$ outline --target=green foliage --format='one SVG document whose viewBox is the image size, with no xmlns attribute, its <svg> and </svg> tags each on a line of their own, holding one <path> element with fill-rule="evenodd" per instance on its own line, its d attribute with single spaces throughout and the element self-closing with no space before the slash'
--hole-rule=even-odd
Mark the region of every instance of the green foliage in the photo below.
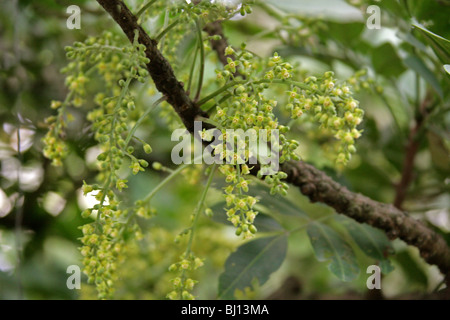
<svg viewBox="0 0 450 320">
<path fill-rule="evenodd" d="M 0 42 L 6 53 L 1 61 L 0 102 L 1 131 L 0 240 L 0 260 L 16 276 L 22 267 L 26 298 L 114 298 L 123 299 L 266 298 L 286 276 L 298 277 L 306 289 L 303 297 L 313 297 L 318 293 L 340 294 L 338 287 L 363 293 L 366 289 L 363 269 L 377 263 L 393 283 L 407 283 L 385 293 L 392 296 L 418 289 L 426 293 L 439 276 L 432 269 L 424 266 L 416 252 L 388 240 L 384 232 L 343 217 L 332 219 L 334 212 L 321 204 L 312 204 L 286 183 L 287 173 L 281 171 L 264 177 L 264 165 L 255 178 L 248 159 L 262 150 L 247 150 L 250 140 L 228 151 L 223 143 L 215 145 L 214 154 L 236 163 L 210 166 L 188 164 L 174 167 L 170 159 L 172 130 L 184 126 L 170 104 L 157 91 L 147 69 L 146 48 L 135 39 L 131 44 L 103 11 L 82 0 L 82 31 L 64 29 L 65 3 L 20 1 L 18 6 L 26 12 L 15 21 L 8 13 L 13 5 L 1 3 L 0 18 L 7 32 Z M 201 120 L 220 129 L 219 141 L 226 141 L 227 130 L 267 130 L 269 139 L 276 128 L 279 132 L 280 162 L 304 160 L 324 170 L 342 185 L 382 202 L 394 202 L 396 186 L 404 174 L 405 148 L 410 142 L 411 129 L 421 122 L 414 138 L 417 143 L 413 175 L 403 207 L 448 237 L 444 219 L 430 219 L 433 214 L 448 214 L 450 133 L 449 24 L 439 1 L 259 1 L 242 1 L 242 5 L 225 5 L 220 1 L 158 1 L 124 1 L 165 56 L 192 100 L 210 117 Z M 64 289 L 67 264 L 84 264 L 81 294 Z M 216 52 L 211 41 L 226 40 L 202 30 L 208 23 L 220 20 L 229 43 L 224 52 Z M 26 214 L 22 235 L 24 248 L 15 248 L 12 240 L 22 192 Z M 366 29 L 366 7 L 374 3 L 382 8 L 381 30 Z M 16 298 L 15 279 L 1 269 L 0 276 L 0 298 Z M 23 172 L 44 172 L 37 179 L 16 178 L 20 163 Z M 29 146 L 17 152 L 17 134 L 29 137 Z M 15 53 L 14 33 L 26 44 Z M 325 260 L 331 272 L 323 273 L 318 264 Z M 213 140 L 208 129 L 199 134 L 206 141 Z M 85 206 L 77 194 L 95 199 Z M 24 252 L 21 266 L 14 251 Z M 225 66 L 217 58 L 224 53 L 227 57 Z"/>
<path fill-rule="evenodd" d="M 260 210 L 274 214 L 277 213 L 284 215 L 295 216 L 299 216 L 304 218 L 308 218 L 307 214 L 292 202 L 287 199 L 278 195 L 272 195 L 272 196 L 268 193 L 266 189 L 261 186 L 258 186 L 253 189 L 255 193 L 260 200 L 257 204 L 265 207 Z"/>
<path fill-rule="evenodd" d="M 419 23 L 416 22 L 412 24 L 416 29 L 420 30 L 426 41 L 432 48 L 442 63 L 448 62 L 450 57 L 450 41 L 432 32 Z"/>
<path fill-rule="evenodd" d="M 418 286 L 423 288 L 428 285 L 428 279 L 423 269 L 414 259 L 408 252 L 403 251 L 398 253 L 396 259 L 397 257 L 397 262 L 401 268 L 405 271 L 406 276 L 409 282 L 413 285 Z"/>
<path fill-rule="evenodd" d="M 376 48 L 372 56 L 372 63 L 376 72 L 379 73 L 384 73 L 386 77 L 392 76 L 393 77 L 398 76 L 404 72 L 406 68 L 402 64 L 400 59 L 398 56 L 397 52 L 394 48 L 391 43 L 386 43 Z"/>
<path fill-rule="evenodd" d="M 127 157 L 133 176 L 148 167 L 148 162 L 133 155 L 135 148 L 129 144 L 137 126 L 148 113 L 144 112 L 133 127 L 128 115 L 135 110 L 134 99 L 130 91 L 133 79 L 143 83 L 148 72 L 144 66 L 150 61 L 145 55 L 145 47 L 137 41 L 137 32 L 132 46 L 120 48 L 120 37 L 107 33 L 101 38 L 91 38 L 66 49 L 68 58 L 75 60 L 62 71 L 68 74 L 66 84 L 70 91 L 64 102 L 53 102 L 52 108 L 58 109 L 58 117 L 50 117 L 47 122 L 51 128 L 43 141 L 46 146 L 43 153 L 56 165 L 60 165 L 68 150 L 60 137 L 67 126 L 66 120 L 72 117 L 66 110 L 68 105 L 82 106 L 87 95 L 86 86 L 92 73 L 97 71 L 104 82 L 104 90 L 95 96 L 95 101 L 98 106 L 87 114 L 87 119 L 93 123 L 94 136 L 102 152 L 97 157 L 100 172 L 97 179 L 99 184 L 83 184 L 83 195 L 96 191 L 98 203 L 82 212 L 82 218 L 92 217 L 96 220 L 82 227 L 83 232 L 81 253 L 84 257 L 84 272 L 88 277 L 88 282 L 96 284 L 100 298 L 113 297 L 116 263 L 125 244 L 123 234 L 129 232 L 138 232 L 139 226 L 134 222 L 135 216 L 151 218 L 155 211 L 149 204 L 154 193 L 150 193 L 145 199 L 136 201 L 134 208 L 119 205 L 117 194 L 127 188 L 128 179 L 120 178 L 118 173 Z M 294 153 L 298 146 L 298 142 L 286 138 L 289 127 L 280 125 L 274 113 L 278 101 L 266 98 L 263 92 L 273 84 L 287 84 L 290 88 L 286 109 L 294 120 L 302 116 L 304 112 L 311 113 L 312 118 L 320 123 L 322 128 L 331 132 L 342 144 L 338 150 L 337 163 L 346 164 L 356 150 L 353 141 L 362 135 L 355 127 L 361 123 L 363 112 L 358 106 L 358 102 L 352 98 L 350 89 L 346 84 L 338 85 L 331 72 L 327 72 L 321 77 L 308 77 L 303 82 L 291 81 L 294 76 L 298 77 L 293 66 L 286 62 L 276 53 L 266 61 L 255 58 L 243 45 L 239 53 L 228 46 L 224 53 L 229 59 L 222 72 L 216 71 L 219 84 L 221 88 L 199 101 L 198 106 L 227 93 L 216 105 L 215 115 L 210 119 L 223 133 L 218 139 L 225 143 L 214 146 L 214 152 L 227 161 L 237 165 L 221 165 L 220 170 L 229 186 L 224 188 L 228 219 L 236 228 L 235 234 L 246 239 L 252 238 L 257 231 L 254 222 L 258 212 L 253 209 L 258 200 L 248 194 L 250 169 L 247 164 L 253 151 L 245 141 L 230 152 L 225 142 L 228 129 L 241 130 L 253 130 L 258 133 L 252 138 L 258 140 L 261 130 L 268 132 L 268 141 L 272 141 L 272 130 L 279 129 L 281 133 L 278 138 L 281 145 L 271 144 L 271 148 L 282 155 L 278 162 L 301 159 Z M 196 99 L 200 94 L 203 84 L 205 57 L 203 36 L 198 24 L 206 24 L 211 17 L 218 18 L 217 12 L 224 12 L 222 7 L 203 2 L 197 6 L 182 4 L 173 7 L 169 16 L 174 20 L 172 24 L 165 19 L 164 29 L 155 38 L 161 41 L 176 24 L 195 21 L 201 58 Z M 194 280 L 186 278 L 185 271 L 198 269 L 201 260 L 192 254 L 190 248 L 197 218 L 197 211 L 193 226 L 181 234 L 190 234 L 188 248 L 180 261 L 170 267 L 171 271 L 183 270 L 181 276 L 173 279 L 174 291 L 168 294 L 169 298 L 191 299 Z M 287 176 L 283 171 L 265 177 L 265 181 L 271 185 L 271 195 L 278 193 L 287 195 L 288 185 L 283 181 Z M 147 154 L 150 149 L 148 142 L 135 138 L 142 143 Z M 261 167 L 258 178 L 265 174 L 265 166 Z M 207 132 L 202 131 L 202 138 L 208 141 Z M 249 5 L 240 14 L 250 13 Z M 246 80 L 237 80 L 237 71 Z M 193 75 L 191 70 L 189 84 Z M 356 77 L 365 75 L 361 72 Z"/>
<path fill-rule="evenodd" d="M 386 257 L 394 253 L 392 246 L 385 234 L 379 230 L 372 227 L 366 224 L 361 224 L 343 216 L 339 216 L 337 221 L 341 221 L 348 231 L 354 241 L 362 250 L 366 254 L 370 257 L 376 259 L 379 263 L 381 270 L 384 274 L 387 274 L 393 270 L 393 266 Z"/>
<path fill-rule="evenodd" d="M 239 247 L 236 252 L 232 253 L 227 260 L 225 264 L 225 272 L 220 276 L 219 283 L 218 297 L 222 299 L 233 299 L 236 290 L 243 290 L 247 287 L 251 287 L 253 279 L 257 279 L 259 285 L 263 285 L 268 279 L 271 274 L 279 268 L 286 256 L 287 244 L 287 236 L 283 234 L 278 236 L 260 238 L 249 242 Z"/>
<path fill-rule="evenodd" d="M 315 252 L 316 256 L 319 261 L 324 261 L 331 260 L 328 266 L 331 272 L 343 281 L 350 281 L 356 278 L 360 271 L 356 261 L 356 257 L 352 249 L 346 241 L 341 238 L 339 234 L 329 227 L 320 223 L 310 223 L 307 229 L 308 235 Z"/>
</svg>

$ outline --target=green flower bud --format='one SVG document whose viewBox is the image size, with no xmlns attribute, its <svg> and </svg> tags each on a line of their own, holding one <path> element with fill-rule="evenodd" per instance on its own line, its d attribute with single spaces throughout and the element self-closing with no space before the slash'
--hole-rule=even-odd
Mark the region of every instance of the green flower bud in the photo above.
<svg viewBox="0 0 450 320">
<path fill-rule="evenodd" d="M 105 143 L 109 141 L 109 136 L 107 135 L 103 135 L 99 137 L 99 141 L 102 143 Z"/>
<path fill-rule="evenodd" d="M 196 282 L 198 282 L 194 280 L 189 278 L 185 281 L 185 289 L 189 291 L 193 290 L 194 287 Z"/>
<path fill-rule="evenodd" d="M 83 218 L 88 218 L 91 214 L 91 210 L 87 209 L 86 209 L 82 211 L 81 216 Z"/>
<path fill-rule="evenodd" d="M 180 267 L 185 270 L 189 269 L 190 265 L 190 262 L 187 260 L 185 259 L 180 262 Z"/>
<path fill-rule="evenodd" d="M 241 85 L 239 86 L 235 89 L 235 93 L 239 95 L 245 92 L 245 90 L 246 90 L 244 86 Z"/>
<path fill-rule="evenodd" d="M 169 295 L 168 293 L 166 297 L 171 300 L 176 300 L 178 297 L 178 293 L 175 291 L 170 292 Z"/>
<path fill-rule="evenodd" d="M 208 207 L 205 211 L 205 215 L 209 217 L 212 217 L 213 215 L 213 211 L 209 208 Z"/>
<path fill-rule="evenodd" d="M 150 154 L 152 151 L 152 149 L 150 145 L 149 144 L 145 144 L 144 147 L 144 152 L 148 154 Z"/>
<path fill-rule="evenodd" d="M 172 264 L 172 266 L 171 264 L 168 270 L 171 272 L 175 272 L 178 271 L 178 266 L 176 264 Z"/>
<path fill-rule="evenodd" d="M 121 139 L 120 138 L 117 142 L 118 146 L 123 149 L 124 148 L 126 147 L 126 143 L 125 140 Z"/>
<path fill-rule="evenodd" d="M 250 60 L 254 57 L 253 56 L 251 53 L 247 52 L 243 55 L 243 58 L 246 60 Z"/>
<path fill-rule="evenodd" d="M 185 300 L 193 300 L 194 298 L 194 296 L 187 291 L 183 291 L 182 294 L 182 299 Z"/>
<path fill-rule="evenodd" d="M 85 183 L 87 182 L 83 181 L 82 191 L 84 195 L 87 195 L 89 192 L 93 191 L 93 187 L 90 185 L 89 185 Z"/>
<path fill-rule="evenodd" d="M 139 159 L 139 164 L 143 167 L 148 167 L 149 163 L 145 160 L 141 159 L 140 161 Z"/>
<path fill-rule="evenodd" d="M 194 269 L 197 269 L 203 266 L 204 264 L 203 260 L 197 257 L 194 260 Z"/>
</svg>

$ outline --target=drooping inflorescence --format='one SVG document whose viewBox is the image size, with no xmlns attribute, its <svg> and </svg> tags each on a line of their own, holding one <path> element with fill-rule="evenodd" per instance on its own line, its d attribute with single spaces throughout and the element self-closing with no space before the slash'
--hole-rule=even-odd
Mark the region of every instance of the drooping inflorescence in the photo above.
<svg viewBox="0 0 450 320">
<path fill-rule="evenodd" d="M 165 8 L 162 1 L 155 1 L 153 9 L 162 9 L 163 24 L 151 35 L 158 40 L 160 48 L 181 78 L 186 80 L 185 89 L 198 106 L 205 110 L 210 117 L 204 121 L 213 124 L 220 133 L 213 145 L 213 154 L 224 162 L 217 167 L 227 185 L 223 188 L 225 201 L 224 215 L 235 228 L 235 234 L 249 240 L 258 232 L 255 224 L 258 214 L 256 207 L 259 199 L 248 193 L 255 175 L 266 182 L 272 194 L 287 195 L 286 173 L 277 170 L 285 161 L 300 160 L 298 149 L 301 141 L 292 138 L 291 126 L 296 120 L 305 118 L 333 135 L 339 143 L 336 158 L 337 165 L 345 165 L 355 151 L 355 141 L 362 133 L 357 127 L 362 122 L 363 112 L 352 95 L 350 84 L 337 81 L 331 71 L 320 76 L 303 77 L 304 72 L 275 53 L 265 60 L 246 48 L 244 43 L 238 51 L 229 45 L 226 49 L 227 63 L 216 71 L 216 79 L 204 79 L 206 63 L 218 63 L 207 43 L 220 37 L 207 37 L 202 29 L 207 23 L 251 12 L 250 0 L 239 6 L 226 6 L 219 2 L 176 2 Z M 99 152 L 97 159 L 98 170 L 97 181 L 83 182 L 83 195 L 94 194 L 97 203 L 80 214 L 91 221 L 80 228 L 83 234 L 81 239 L 84 270 L 89 283 L 95 283 L 100 299 L 113 297 L 119 262 L 124 260 L 124 255 L 131 233 L 138 239 L 144 238 L 135 218 L 151 219 L 157 212 L 150 202 L 157 191 L 174 177 L 186 169 L 195 172 L 190 178 L 198 183 L 201 169 L 192 169 L 185 165 L 173 171 L 154 161 L 152 169 L 170 172 L 169 176 L 144 198 L 134 202 L 134 206 L 126 207 L 121 203 L 119 194 L 128 187 L 127 177 L 118 172 L 125 167 L 128 175 L 136 175 L 149 165 L 148 161 L 135 155 L 135 140 L 147 155 L 153 150 L 149 143 L 134 136 L 137 127 L 149 113 L 136 107 L 137 99 L 133 90 L 136 82 L 144 83 L 149 74 L 146 68 L 149 61 L 145 54 L 146 47 L 138 42 L 137 34 L 132 45 L 123 45 L 123 38 L 107 32 L 102 36 L 77 43 L 67 49 L 67 56 L 71 61 L 63 71 L 67 74 L 66 83 L 69 92 L 65 101 L 54 101 L 51 107 L 57 110 L 57 115 L 47 119 L 49 130 L 44 139 L 44 154 L 56 165 L 62 165 L 69 148 L 62 137 L 71 117 L 71 107 L 86 109 L 86 118 Z M 176 241 L 182 236 L 189 236 L 187 248 L 176 262 L 170 264 L 169 270 L 178 274 L 172 281 L 172 290 L 167 297 L 173 299 L 194 299 L 193 291 L 196 281 L 189 274 L 202 267 L 205 261 L 193 252 L 192 244 L 198 218 L 205 205 L 206 195 L 215 170 L 211 170 L 207 186 L 193 215 L 190 227 L 177 236 Z M 195 56 L 189 68 L 184 67 L 176 55 L 176 49 L 183 41 L 185 27 L 192 29 Z M 171 128 L 179 127 L 181 123 L 169 105 L 163 103 L 160 113 Z M 204 141 L 212 141 L 207 129 L 199 133 Z M 151 15 L 144 9 L 138 18 L 143 21 Z M 356 86 L 362 73 L 348 81 Z M 164 97 L 155 102 L 155 106 L 164 101 Z M 131 113 L 139 114 L 131 120 Z M 244 133 L 244 139 L 240 139 L 240 133 Z"/>
</svg>

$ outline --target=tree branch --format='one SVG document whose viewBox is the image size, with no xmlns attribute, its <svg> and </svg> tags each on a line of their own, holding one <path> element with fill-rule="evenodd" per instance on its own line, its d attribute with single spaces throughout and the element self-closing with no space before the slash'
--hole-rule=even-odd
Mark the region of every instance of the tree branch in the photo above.
<svg viewBox="0 0 450 320">
<path fill-rule="evenodd" d="M 183 83 L 178 81 L 171 66 L 158 49 L 156 41 L 150 38 L 143 28 L 138 24 L 136 18 L 123 1 L 117 0 L 96 0 L 112 17 L 121 28 L 131 42 L 134 42 L 135 30 L 139 31 L 138 42 L 146 46 L 146 56 L 150 59 L 147 68 L 154 82 L 157 89 L 166 97 L 168 102 L 172 105 L 189 131 L 193 133 L 194 127 L 194 121 L 197 116 L 206 116 L 189 97 L 183 87 Z"/>
<path fill-rule="evenodd" d="M 400 238 L 409 244 L 415 246 L 419 249 L 422 256 L 428 263 L 437 265 L 443 274 L 450 280 L 450 250 L 443 238 L 420 222 L 410 217 L 403 212 L 390 205 L 377 202 L 360 194 L 354 193 L 334 181 L 324 173 L 312 166 L 303 162 L 287 162 L 281 166 L 282 171 L 288 174 L 287 182 L 299 187 L 300 191 L 313 202 L 322 202 L 333 208 L 339 213 L 346 215 L 356 220 L 384 230 L 391 239 Z M 134 38 L 134 29 L 139 31 L 138 42 L 146 46 L 146 54 L 150 61 L 147 67 L 157 89 L 167 97 L 167 101 L 172 105 L 182 120 L 187 129 L 192 133 L 194 129 L 194 120 L 199 116 L 207 117 L 188 96 L 182 85 L 176 78 L 170 65 L 157 48 L 157 43 L 149 37 L 143 29 L 138 25 L 135 17 L 121 0 L 97 0 L 100 5 L 107 11 L 120 26 L 131 42 Z"/>
<path fill-rule="evenodd" d="M 227 39 L 224 34 L 220 21 L 216 21 L 214 22 L 209 23 L 204 27 L 204 31 L 208 33 L 209 36 L 219 35 L 222 38 L 218 40 L 212 40 L 210 41 L 212 49 L 216 52 L 219 59 L 222 64 L 224 65 L 228 64 L 227 59 L 228 57 L 230 58 L 234 58 L 231 56 L 227 56 L 225 54 L 225 50 L 228 45 Z"/>
<path fill-rule="evenodd" d="M 422 257 L 430 264 L 434 264 L 438 266 L 443 274 L 449 279 L 450 277 L 450 251 L 448 246 L 444 239 L 432 230 L 428 228 L 421 222 L 414 219 L 402 211 L 389 204 L 380 203 L 360 194 L 352 192 L 343 186 L 333 180 L 324 173 L 311 165 L 301 162 L 289 162 L 281 165 L 281 170 L 288 174 L 287 182 L 299 187 L 300 191 L 313 202 L 322 202 L 333 208 L 339 213 L 343 214 L 361 223 L 365 223 L 385 231 L 390 239 L 400 238 L 407 243 L 418 248 Z"/>
<path fill-rule="evenodd" d="M 204 27 L 204 31 L 210 36 L 219 35 L 221 38 L 218 40 L 213 40 L 215 39 L 210 40 L 211 46 L 216 53 L 219 60 L 223 65 L 227 65 L 228 63 L 227 59 L 230 58 L 234 60 L 233 56 L 225 55 L 225 50 L 229 45 L 226 37 L 224 34 L 222 26 L 221 21 L 216 21 L 209 23 Z M 245 76 L 239 73 L 239 66 L 238 66 L 235 73 L 233 74 L 235 77 L 239 76 L 245 79 Z"/>
<path fill-rule="evenodd" d="M 428 95 L 420 106 L 415 119 L 415 124 L 410 130 L 407 145 L 405 149 L 405 157 L 403 162 L 402 173 L 401 178 L 399 182 L 396 186 L 396 192 L 394 202 L 394 206 L 402 210 L 402 205 L 406 197 L 408 189 L 410 185 L 413 180 L 414 162 L 416 156 L 419 148 L 420 142 L 419 140 L 420 136 L 420 132 L 425 122 L 427 115 L 427 106 L 430 101 L 430 97 Z"/>
</svg>

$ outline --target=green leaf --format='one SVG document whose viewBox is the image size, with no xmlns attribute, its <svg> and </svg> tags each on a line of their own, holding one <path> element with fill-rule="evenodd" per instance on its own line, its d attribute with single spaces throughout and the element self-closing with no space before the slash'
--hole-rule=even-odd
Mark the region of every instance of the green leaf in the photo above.
<svg viewBox="0 0 450 320">
<path fill-rule="evenodd" d="M 418 263 L 416 259 L 414 259 L 408 251 L 404 251 L 396 254 L 395 259 L 399 264 L 403 271 L 409 283 L 414 283 L 419 285 L 425 288 L 428 286 L 428 277 L 422 266 Z"/>
<path fill-rule="evenodd" d="M 445 71 L 450 75 L 450 65 L 448 64 L 447 64 L 443 66 Z"/>
<path fill-rule="evenodd" d="M 268 215 L 261 213 L 259 213 L 255 219 L 254 221 L 254 225 L 260 233 L 261 232 L 271 232 L 284 230 L 284 229 L 275 219 Z"/>
<path fill-rule="evenodd" d="M 307 229 L 307 233 L 309 237 L 316 256 L 319 261 L 332 260 L 328 266 L 330 271 L 343 281 L 350 281 L 356 278 L 360 271 L 358 264 L 357 264 L 355 255 L 350 245 L 343 240 L 338 233 L 329 227 L 320 223 L 315 222 L 310 224 Z"/>
<path fill-rule="evenodd" d="M 329 30 L 325 30 L 325 36 L 334 40 L 335 41 L 340 41 L 343 45 L 347 45 L 354 49 L 359 48 L 359 45 L 362 44 L 361 39 L 361 35 L 366 28 L 365 24 L 359 23 L 337 23 L 331 22 L 327 24 Z"/>
<path fill-rule="evenodd" d="M 395 77 L 402 73 L 406 70 L 402 64 L 400 59 L 396 51 L 391 43 L 384 43 L 383 45 L 379 46 L 372 51 L 372 63 L 374 68 L 379 75 L 384 75 L 388 77 L 394 76 Z"/>
<path fill-rule="evenodd" d="M 421 41 L 415 37 L 412 33 L 408 32 L 409 33 L 397 32 L 396 34 L 398 38 L 404 41 L 412 46 L 418 50 L 422 52 L 426 52 L 428 47 Z"/>
<path fill-rule="evenodd" d="M 407 66 L 419 74 L 424 80 L 428 82 L 439 95 L 442 99 L 443 97 L 443 92 L 438 80 L 434 74 L 425 64 L 418 56 L 409 55 L 404 61 L 405 65 Z"/>
<path fill-rule="evenodd" d="M 411 16 L 415 18 L 414 22 L 419 21 L 424 21 L 432 28 L 433 32 L 444 37 L 445 38 L 449 38 L 450 34 L 449 24 L 450 22 L 448 14 L 448 9 L 450 5 L 450 0 L 434 0 L 432 1 L 409 1 L 409 5 L 411 6 Z M 396 1 L 388 1 L 391 2 L 398 2 Z"/>
<path fill-rule="evenodd" d="M 444 171 L 450 171 L 450 153 L 449 149 L 445 145 L 444 139 L 437 134 L 432 131 L 427 132 L 427 137 L 429 144 L 429 148 L 431 155 L 433 163 L 440 169 Z"/>
<path fill-rule="evenodd" d="M 412 26 L 418 29 L 432 48 L 443 64 L 450 62 L 450 41 L 432 32 L 419 23 L 413 21 Z"/>
<path fill-rule="evenodd" d="M 391 272 L 394 268 L 390 261 L 386 258 L 388 254 L 394 253 L 394 250 L 387 236 L 381 231 L 366 224 L 362 224 L 344 216 L 336 216 L 336 220 L 342 223 L 346 228 L 352 238 L 365 254 L 379 261 L 381 269 L 384 274 Z"/>
<path fill-rule="evenodd" d="M 406 19 L 409 17 L 408 13 L 400 3 L 399 1 L 384 1 L 384 2 L 377 4 L 378 6 L 379 4 L 382 9 L 382 11 L 389 11 L 395 16 L 402 17 L 400 18 Z"/>
<path fill-rule="evenodd" d="M 260 238 L 249 242 L 241 246 L 233 253 L 229 256 L 225 264 L 225 270 L 221 275 L 219 279 L 219 287 L 218 294 L 220 299 L 234 299 L 234 295 L 236 290 L 244 291 L 245 287 L 251 287 L 253 279 L 257 279 L 261 286 L 269 279 L 270 275 L 280 267 L 285 258 L 287 249 L 287 236 L 283 234 L 278 236 Z"/>
</svg>

